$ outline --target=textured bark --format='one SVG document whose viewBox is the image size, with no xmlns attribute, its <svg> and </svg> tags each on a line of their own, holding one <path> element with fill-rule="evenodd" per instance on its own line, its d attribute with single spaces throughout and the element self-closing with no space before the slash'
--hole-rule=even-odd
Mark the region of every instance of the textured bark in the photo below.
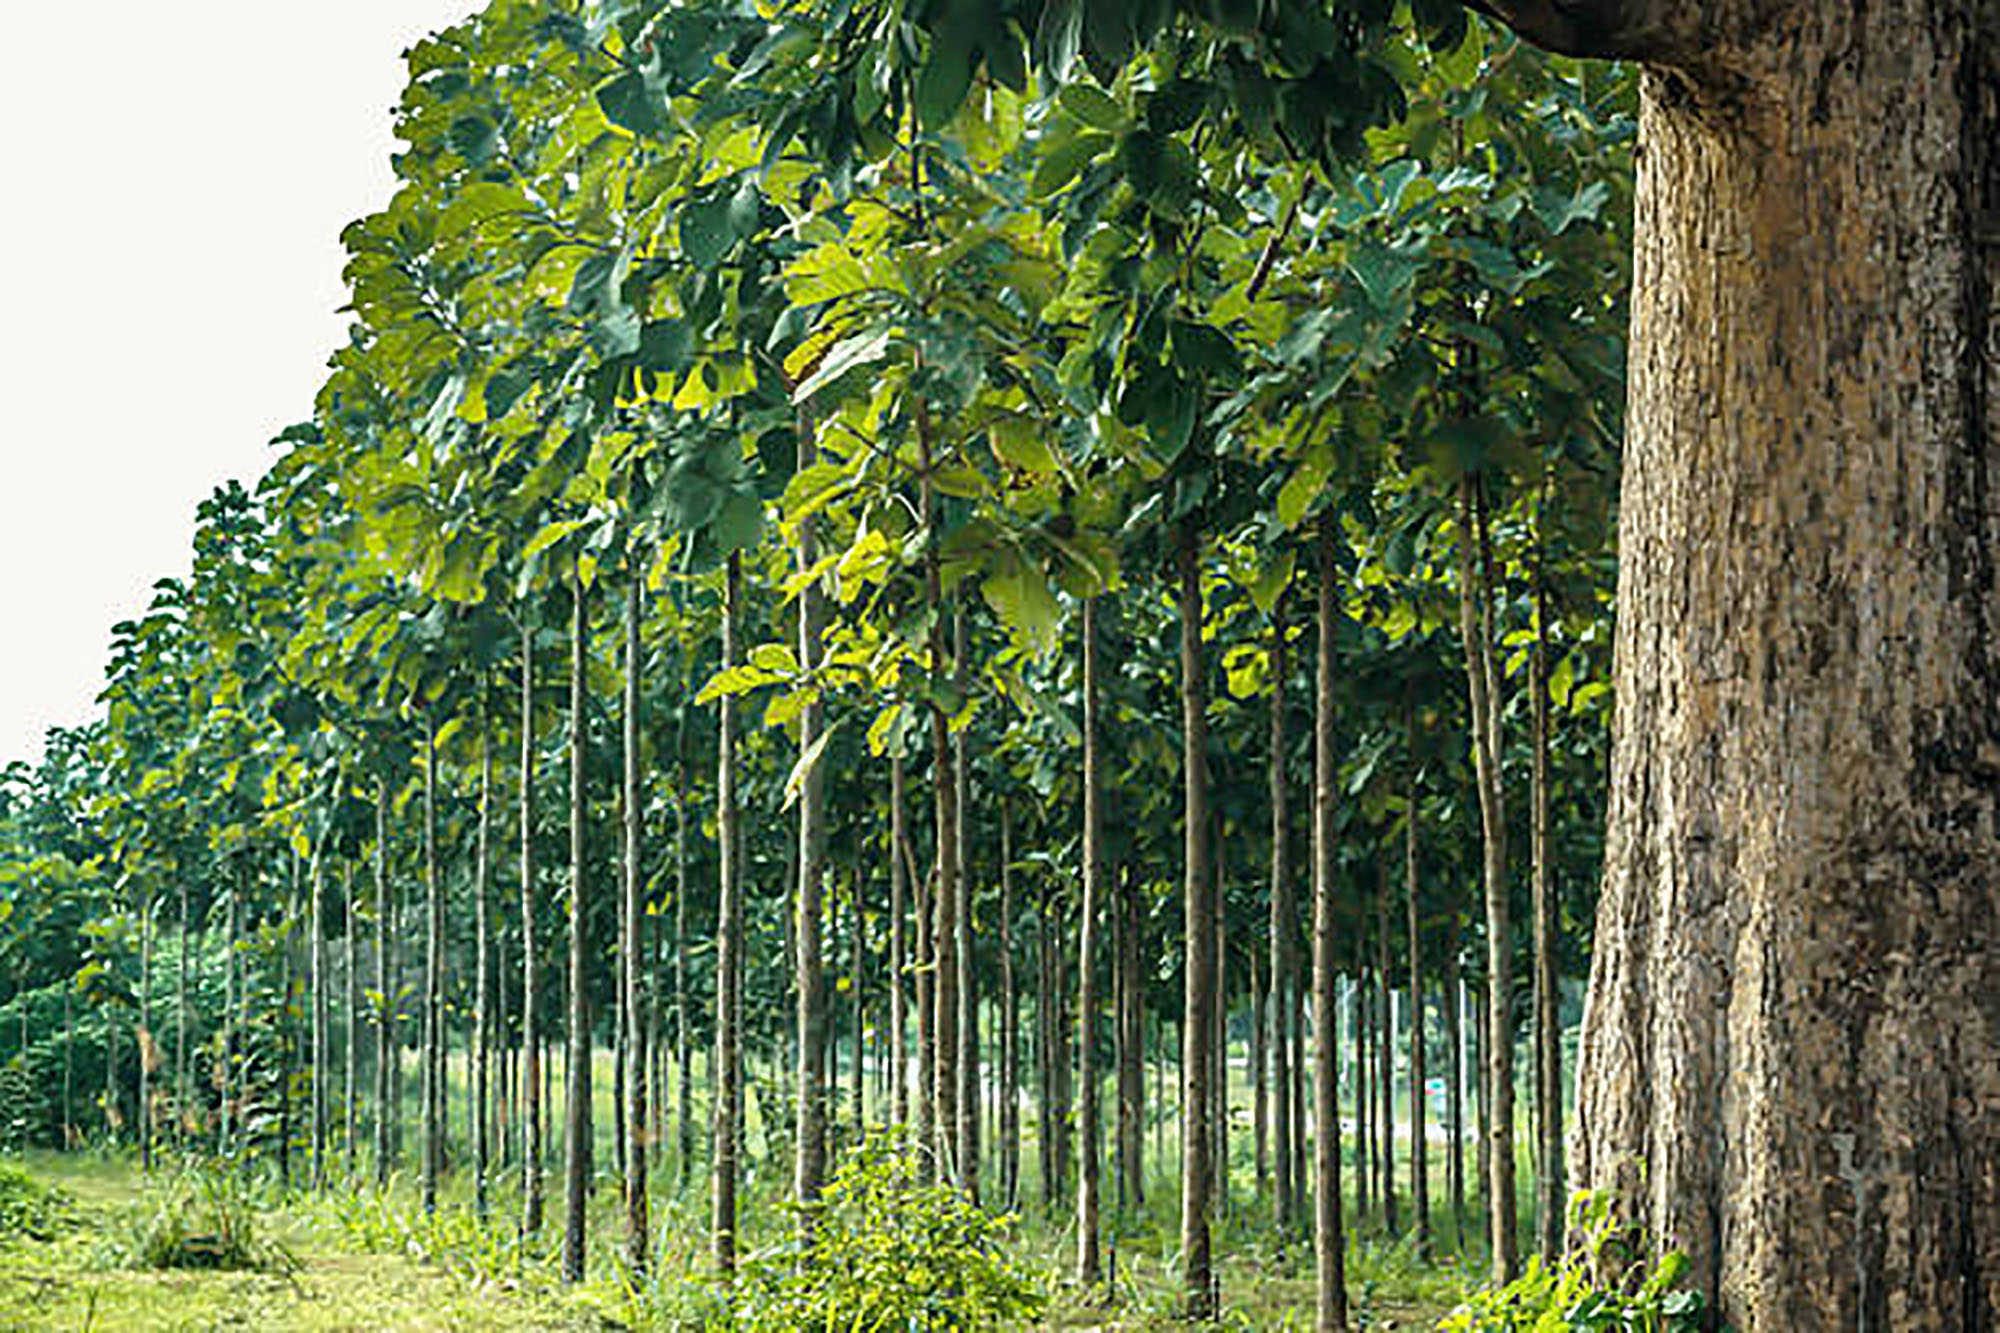
<svg viewBox="0 0 2000 1333">
<path fill-rule="evenodd" d="M 1215 940 L 1206 749 L 1207 736 L 1205 672 L 1201 635 L 1202 607 L 1198 532 L 1186 526 L 1178 537 L 1177 571 L 1183 725 L 1184 823 L 1184 1002 L 1182 1072 L 1183 1090 L 1182 1119 L 1183 1141 L 1181 1243 L 1187 1317 L 1196 1321 L 1215 1319 L 1220 1308 L 1211 1252 L 1211 1192 L 1213 1183 L 1212 1070 L 1214 1028 L 1211 1012 L 1216 1000 Z"/>
<path fill-rule="evenodd" d="M 1286 763 L 1289 745 L 1286 710 L 1287 658 L 1285 599 L 1282 593 L 1273 608 L 1270 644 L 1270 693 L 1268 775 L 1270 818 L 1270 1063 L 1275 1094 L 1273 1147 L 1276 1222 L 1281 1230 L 1289 1230 L 1298 1222 L 1300 1192 L 1294 1175 L 1292 1063 L 1299 1055 L 1289 1036 L 1290 997 L 1297 982 L 1296 936 L 1298 912 L 1290 862 L 1290 810 Z"/>
<path fill-rule="evenodd" d="M 718 701 L 717 838 L 719 859 L 716 994 L 711 1240 L 716 1266 L 726 1280 L 734 1275 L 736 1257 L 737 1191 L 742 1130 L 742 1070 L 738 1021 L 744 916 L 740 879 L 735 778 L 735 697 L 725 693 Z M 721 632 L 721 666 L 724 671 L 736 664 L 736 618 L 740 576 L 739 556 L 731 554 L 726 572 Z"/>
<path fill-rule="evenodd" d="M 1989 0 L 1838 5 L 1739 0 L 1683 16 L 1700 43 L 1666 33 L 1644 85 L 1629 423 L 1623 492 L 1611 818 L 1570 1161 L 1579 1185 L 1614 1188 L 1654 1244 L 1687 1250 L 1695 1276 L 1737 1330 L 1991 1328 L 2000 1297 L 2000 964 L 2000 658 L 1994 472 L 2000 461 L 2000 20 Z"/>
<path fill-rule="evenodd" d="M 1312 851 L 1313 909 L 1312 993 L 1317 1036 L 1314 1059 L 1314 1197 L 1316 1284 L 1315 1328 L 1321 1333 L 1334 1333 L 1347 1327 L 1348 1306 L 1344 1275 L 1344 1244 L 1340 1187 L 1340 1124 L 1335 1017 L 1337 968 L 1335 883 L 1337 862 L 1335 806 L 1337 788 L 1335 654 L 1338 587 L 1337 555 L 1341 539 L 1336 517 L 1329 512 L 1320 519 L 1317 547 L 1317 641 L 1315 671 Z"/>
<path fill-rule="evenodd" d="M 568 1015 L 565 1066 L 565 1223 L 561 1259 L 563 1280 L 571 1284 L 582 1280 L 585 1270 L 593 1124 L 591 1100 L 591 1035 L 586 971 L 589 959 L 585 841 L 586 813 L 586 656 L 589 620 L 587 590 L 579 576 L 573 587 L 570 645 L 569 832 L 570 841 Z"/>
<path fill-rule="evenodd" d="M 519 810 L 519 874 L 522 945 L 522 1001 L 521 1028 L 523 1109 L 522 1113 L 523 1233 L 531 1236 L 540 1231 L 543 1217 L 541 1048 L 537 996 L 538 951 L 536 923 L 536 888 L 533 849 L 534 724 L 533 711 L 533 634 L 525 606 L 521 622 Z"/>
<path fill-rule="evenodd" d="M 1099 673 L 1095 598 L 1083 599 L 1081 621 L 1082 649 L 1082 900 L 1079 939 L 1078 996 L 1079 1181 L 1076 1216 L 1078 1230 L 1077 1275 L 1080 1285 L 1093 1288 L 1102 1280 L 1099 1219 L 1101 1152 L 1096 1052 L 1098 920 L 1104 904 L 1102 829 L 1102 764 L 1099 707 Z"/>
<path fill-rule="evenodd" d="M 1488 1108 L 1483 1156 L 1493 1192 L 1489 1197 L 1489 1241 L 1493 1279 L 1509 1281 L 1518 1269 L 1513 1144 L 1512 936 L 1510 896 L 1506 870 L 1506 818 L 1501 771 L 1500 706 L 1493 655 L 1493 571 L 1483 492 L 1479 479 L 1469 476 L 1461 483 L 1459 516 L 1460 627 L 1468 681 L 1475 776 L 1479 799 L 1488 966 L 1487 1009 L 1483 1105 Z"/>
<path fill-rule="evenodd" d="M 623 749 L 623 913 L 621 949 L 626 1094 L 630 1099 L 626 1122 L 624 1201 L 626 1262 L 634 1275 L 644 1274 L 651 1258 L 647 1192 L 649 1118 L 646 1033 L 642 1018 L 642 980 L 647 953 L 641 867 L 643 795 L 640 773 L 639 684 L 642 667 L 640 638 L 641 592 L 636 570 L 626 589 L 624 629 L 624 694 L 621 714 Z"/>
</svg>

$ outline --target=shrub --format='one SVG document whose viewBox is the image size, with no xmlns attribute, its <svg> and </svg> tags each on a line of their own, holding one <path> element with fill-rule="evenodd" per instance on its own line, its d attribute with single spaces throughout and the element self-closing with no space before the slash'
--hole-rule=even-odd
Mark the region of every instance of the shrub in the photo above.
<svg viewBox="0 0 2000 1333">
<path fill-rule="evenodd" d="M 41 1241 L 50 1240 L 76 1223 L 74 1202 L 64 1191 L 40 1183 L 19 1164 L 0 1161 L 0 1239 L 24 1238 Z"/>
<path fill-rule="evenodd" d="M 1571 1202 L 1572 1229 L 1581 1233 L 1585 1243 L 1552 1269 L 1531 1256 L 1521 1277 L 1504 1287 L 1482 1289 L 1439 1324 L 1440 1333 L 1563 1333 L 1572 1329 L 1598 1333 L 1702 1333 L 1704 1303 L 1699 1292 L 1676 1287 L 1689 1266 L 1685 1255 L 1672 1251 L 1650 1268 L 1641 1261 L 1618 1264 L 1625 1239 L 1611 1216 L 1611 1197 L 1601 1193 L 1579 1193 Z"/>
<path fill-rule="evenodd" d="M 709 1289 L 660 1292 L 653 1318 L 669 1327 L 752 1333 L 848 1333 L 852 1330 L 893 1330 L 903 1333 L 996 1328 L 1035 1318 L 1047 1303 L 1037 1280 L 1000 1249 L 1010 1220 L 987 1215 L 948 1184 L 925 1182 L 921 1159 L 906 1136 L 878 1132 L 845 1158 L 826 1186 L 821 1202 L 808 1210 L 813 1234 L 746 1257 L 733 1294 Z"/>
<path fill-rule="evenodd" d="M 159 1269 L 243 1270 L 297 1267 L 291 1255 L 276 1241 L 260 1235 L 256 1203 L 242 1177 L 225 1164 L 190 1162 L 157 1191 L 151 1210 L 139 1212 L 136 1257 L 143 1266 Z"/>
</svg>

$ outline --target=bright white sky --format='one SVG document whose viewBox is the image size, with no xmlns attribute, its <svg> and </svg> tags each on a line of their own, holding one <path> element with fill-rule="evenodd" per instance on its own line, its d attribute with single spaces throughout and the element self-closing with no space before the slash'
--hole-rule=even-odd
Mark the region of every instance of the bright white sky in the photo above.
<svg viewBox="0 0 2000 1333">
<path fill-rule="evenodd" d="M 254 479 L 269 465 L 271 436 L 309 413 L 328 355 L 344 341 L 341 227 L 386 202 L 391 190 L 391 115 L 404 83 L 401 53 L 426 33 L 464 19 L 479 0 L 283 0 L 104 0 L 91 6 L 9 4 L 0 65 L 0 252 L 6 267 L 0 353 L 0 762 L 39 756 L 44 729 L 92 717 L 113 622 L 142 612 L 155 579 L 187 573 L 195 505 L 226 478 Z"/>
</svg>

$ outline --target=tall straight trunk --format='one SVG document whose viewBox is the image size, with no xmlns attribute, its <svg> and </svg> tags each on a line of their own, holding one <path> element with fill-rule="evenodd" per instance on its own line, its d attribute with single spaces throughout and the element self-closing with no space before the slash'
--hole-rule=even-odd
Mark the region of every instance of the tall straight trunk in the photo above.
<svg viewBox="0 0 2000 1333">
<path fill-rule="evenodd" d="M 1078 1282 L 1087 1288 L 1101 1283 L 1099 1216 L 1101 1154 L 1096 1053 L 1098 919 L 1103 907 L 1102 761 L 1099 731 L 1099 669 L 1094 597 L 1083 599 L 1081 620 L 1082 646 L 1082 893 L 1078 975 L 1078 1066 L 1080 1149 L 1077 1219 L 1078 1234 L 1077 1267 Z"/>
<path fill-rule="evenodd" d="M 865 1032 L 866 1022 L 865 981 L 868 949 L 866 935 L 863 873 L 857 865 L 851 887 L 852 971 L 850 986 L 852 1045 L 851 1090 L 854 1143 L 859 1144 L 866 1132 L 865 1077 Z"/>
<path fill-rule="evenodd" d="M 173 1102 L 175 1113 L 175 1139 L 183 1141 L 189 1116 L 188 1037 L 189 996 L 188 992 L 190 921 L 190 875 L 185 869 L 179 872 L 179 909 L 176 982 L 176 1045 Z"/>
<path fill-rule="evenodd" d="M 1010 1211 L 1018 1207 L 1020 1163 L 1019 1085 L 1020 1081 L 1020 1009 L 1014 953 L 1013 926 L 1014 904 L 1012 859 L 1011 808 L 1003 796 L 1000 805 L 1001 880 L 1000 931 L 1002 1005 L 1001 1026 L 1001 1087 L 999 1140 L 1002 1208 Z"/>
<path fill-rule="evenodd" d="M 1137 1210 L 1144 1205 L 1145 1081 L 1145 1019 L 1143 978 L 1141 972 L 1143 921 L 1139 883 L 1128 864 L 1120 869 L 1121 889 L 1119 911 L 1123 922 L 1119 939 L 1119 977 L 1121 1025 L 1118 1078 L 1120 1149 L 1124 1205 Z"/>
<path fill-rule="evenodd" d="M 803 1232 L 811 1234 L 812 1209 L 820 1199 L 826 1171 L 827 1137 L 827 990 L 822 945 L 824 880 L 825 810 L 823 766 L 810 761 L 798 791 L 797 834 L 797 879 L 793 928 L 797 1099 L 793 1190 Z M 798 602 L 798 660 L 805 673 L 815 672 L 820 660 L 821 620 L 820 597 L 810 580 L 800 590 Z M 803 764 L 816 757 L 823 730 L 823 705 L 814 693 L 801 709 L 799 741 Z M 811 570 L 819 557 L 815 522 L 809 518 L 800 523 L 797 554 L 801 575 Z M 809 428 L 801 432 L 800 466 L 810 466 L 816 453 Z"/>
<path fill-rule="evenodd" d="M 542 1051 L 537 986 L 539 963 L 537 936 L 537 900 L 533 848 L 533 791 L 535 772 L 533 701 L 534 681 L 532 627 L 524 604 L 521 619 L 520 733 L 518 838 L 522 957 L 522 993 L 520 1038 L 522 1066 L 522 1142 L 521 1157 L 524 1235 L 537 1235 L 543 1221 L 543 1106 Z"/>
<path fill-rule="evenodd" d="M 1055 1104 L 1055 990 L 1049 877 L 1038 876 L 1036 957 L 1037 967 L 1037 1068 L 1038 1162 L 1044 1209 L 1054 1212 L 1061 1196 L 1056 1148 L 1058 1133 L 1053 1112 Z"/>
<path fill-rule="evenodd" d="M 1376 1045 L 1378 1073 L 1379 1114 L 1376 1121 L 1381 1145 L 1378 1161 L 1385 1226 L 1392 1236 L 1400 1231 L 1395 1169 L 1396 1133 L 1394 1105 L 1394 988 L 1391 967 L 1391 934 L 1389 926 L 1390 873 L 1386 857 L 1378 863 L 1380 872 L 1376 897 L 1376 927 L 1377 969 L 1380 977 L 1379 1002 L 1379 1035 Z"/>
<path fill-rule="evenodd" d="M 1335 698 L 1339 528 L 1331 511 L 1321 517 L 1317 544 L 1318 588 L 1314 717 L 1313 858 L 1313 1004 L 1318 1033 L 1315 1051 L 1314 1197 L 1317 1295 L 1315 1328 L 1321 1333 L 1346 1329 L 1347 1315 L 1340 1189 L 1340 1120 L 1337 1071 L 1335 913 L 1337 763 L 1335 729 Z"/>
<path fill-rule="evenodd" d="M 1454 1224 L 1454 1243 L 1462 1252 L 1465 1244 L 1465 1185 L 1463 1155 L 1464 1123 L 1462 1100 L 1464 1081 L 1464 1045 L 1462 1033 L 1463 988 L 1460 975 L 1457 917 L 1455 908 L 1449 915 L 1449 934 L 1445 943 L 1445 971 L 1443 1003 L 1448 1051 L 1447 1102 L 1446 1106 L 1448 1151 L 1446 1161 L 1447 1182 Z"/>
<path fill-rule="evenodd" d="M 1269 652 L 1270 676 L 1268 771 L 1270 826 L 1269 1010 L 1271 1023 L 1270 1062 L 1275 1095 L 1273 1111 L 1274 1216 L 1281 1231 L 1290 1231 L 1298 1219 L 1298 1191 L 1294 1176 L 1292 1084 L 1291 1063 L 1297 1054 L 1288 1039 L 1289 996 L 1297 981 L 1295 943 L 1297 912 L 1290 860 L 1290 810 L 1286 763 L 1289 747 L 1285 694 L 1288 679 L 1286 599 L 1282 591 L 1273 607 Z"/>
<path fill-rule="evenodd" d="M 327 955 L 323 925 L 325 917 L 324 839 L 311 858 L 310 897 L 307 912 L 307 943 L 310 972 L 311 1074 L 310 1133 L 311 1137 L 310 1182 L 315 1193 L 325 1189 L 329 1106 L 327 1097 L 330 1062 L 328 1008 L 330 983 L 327 974 Z"/>
<path fill-rule="evenodd" d="M 954 951 L 957 975 L 958 1036 L 958 1117 L 955 1152 L 964 1189 L 975 1205 L 980 1199 L 980 1055 L 975 930 L 966 828 L 970 798 L 966 732 L 960 730 L 954 738 L 952 835 L 957 902 L 954 914 L 957 936 Z M 969 662 L 966 615 L 962 607 L 954 613 L 953 665 L 958 697 L 966 697 L 969 689 Z"/>
<path fill-rule="evenodd" d="M 1248 1047 L 1249 1073 L 1252 1091 L 1253 1151 L 1255 1199 L 1261 1204 L 1270 1188 L 1269 1135 L 1270 1100 L 1268 1082 L 1267 988 L 1261 952 L 1253 948 L 1250 952 L 1250 982 L 1251 1022 Z"/>
<path fill-rule="evenodd" d="M 1355 1187 L 1357 1217 L 1364 1222 L 1371 1208 L 1376 1182 L 1374 1112 L 1372 1091 L 1372 989 L 1367 968 L 1362 960 L 1365 950 L 1366 922 L 1357 922 L 1356 943 L 1356 964 L 1351 1015 L 1353 1047 L 1352 1062 L 1356 1136 L 1355 1156 L 1356 1176 Z"/>
<path fill-rule="evenodd" d="M 1309 1100 L 1307 1095 L 1308 1063 L 1306 1058 L 1305 1033 L 1306 986 L 1300 976 L 1295 952 L 1294 956 L 1293 979 L 1288 998 L 1287 1040 L 1292 1056 L 1291 1124 L 1292 1172 L 1295 1225 L 1303 1221 L 1305 1213 L 1304 1197 L 1309 1185 L 1308 1151 L 1309 1137 L 1308 1130 Z"/>
<path fill-rule="evenodd" d="M 1460 619 L 1470 698 L 1476 779 L 1480 805 L 1488 956 L 1488 1030 L 1492 1038 L 1486 1049 L 1485 1082 L 1490 1110 L 1485 1155 L 1493 1190 L 1489 1233 L 1493 1278 L 1502 1282 L 1512 1279 L 1518 1268 L 1513 1149 L 1513 1083 L 1511 910 L 1506 872 L 1506 822 L 1500 762 L 1500 705 L 1493 659 L 1493 568 L 1483 483 L 1469 475 L 1461 484 L 1459 510 Z"/>
<path fill-rule="evenodd" d="M 1611 808 L 1570 1165 L 1576 1186 L 1610 1191 L 1653 1244 L 1681 1249 L 1722 1320 L 1747 1333 L 1778 1329 L 1959 1330 L 1990 1327 L 2000 1314 L 2000 1019 L 2000 952 L 1991 923 L 2000 912 L 2000 505 L 2000 244 L 2000 32 L 1990 0 L 1682 7 L 1597 0 L 1554 33 L 1527 22 L 1539 39 L 1644 61 L 1628 433 L 1624 448 Z"/>
<path fill-rule="evenodd" d="M 1556 955 L 1556 905 L 1550 879 L 1549 851 L 1550 811 L 1548 616 L 1542 535 L 1543 509 L 1549 501 L 1549 481 L 1545 475 L 1536 515 L 1533 573 L 1535 628 L 1531 649 L 1531 683 L 1533 718 L 1532 866 L 1534 1058 L 1537 1147 L 1536 1187 L 1538 1247 L 1546 1262 L 1553 1263 L 1563 1248 L 1564 1204 L 1559 994 Z"/>
<path fill-rule="evenodd" d="M 739 863 L 735 775 L 735 705 L 733 696 L 724 693 L 718 701 L 717 840 L 719 854 L 716 995 L 711 1239 L 716 1266 L 726 1280 L 734 1276 L 736 1261 L 737 1195 L 742 1118 L 742 1064 L 738 1018 L 744 919 Z M 721 666 L 724 671 L 736 665 L 740 556 L 730 554 L 725 579 L 721 634 Z"/>
<path fill-rule="evenodd" d="M 565 1071 L 566 1092 L 565 1225 L 562 1252 L 562 1277 L 568 1284 L 581 1281 L 585 1272 L 588 1204 L 592 1154 L 591 1041 L 587 969 L 589 960 L 586 872 L 586 655 L 589 618 L 587 588 L 580 576 L 574 580 L 570 642 L 569 833 L 570 843 L 568 1013 Z"/>
<path fill-rule="evenodd" d="M 1216 1319 L 1220 1307 L 1210 1237 L 1213 1175 L 1212 1079 L 1213 1009 L 1216 1002 L 1215 925 L 1206 760 L 1207 731 L 1198 532 L 1189 524 L 1179 534 L 1176 553 L 1183 725 L 1184 821 L 1184 909 L 1183 1130 L 1181 1242 L 1187 1317 L 1196 1322 Z"/>
<path fill-rule="evenodd" d="M 914 1091 L 917 1119 L 915 1138 L 927 1162 L 935 1166 L 936 1108 L 934 1103 L 936 1056 L 936 1005 L 935 962 L 932 938 L 935 864 L 928 875 L 917 874 L 913 856 L 906 843 L 902 854 L 908 880 L 914 891 L 915 943 L 915 983 L 918 1031 Z"/>
<path fill-rule="evenodd" d="M 1227 1076 L 1229 995 L 1227 961 L 1227 937 L 1223 883 L 1223 825 L 1219 813 L 1212 818 L 1211 849 L 1210 909 L 1214 924 L 1210 942 L 1215 993 L 1210 1012 L 1212 1031 L 1209 1053 L 1211 1088 L 1209 1118 L 1212 1132 L 1211 1165 L 1214 1211 L 1226 1212 L 1230 1199 L 1229 1162 L 1229 1105 Z"/>
<path fill-rule="evenodd" d="M 422 1043 L 423 1154 L 421 1174 L 421 1205 L 427 1214 L 435 1211 L 443 1153 L 442 1094 L 440 1086 L 443 1066 L 439 1056 L 443 1041 L 443 903 L 437 856 L 436 806 L 437 728 L 434 712 L 426 711 L 424 722 L 423 806 L 423 847 L 426 902 L 426 960 L 424 973 Z"/>
<path fill-rule="evenodd" d="M 929 707 L 933 762 L 935 868 L 932 898 L 932 985 L 934 1010 L 931 1036 L 936 1063 L 931 1070 L 937 1153 L 946 1179 L 961 1184 L 960 1163 L 956 1158 L 959 1092 L 959 1022 L 957 796 L 952 747 L 944 708 L 935 700 L 949 688 L 938 553 L 934 545 L 926 560 L 926 593 L 932 616 L 929 644 L 933 701 Z M 936 542 L 938 504 L 934 486 L 926 480 L 923 490 L 925 521 Z M 927 440 L 921 444 L 925 466 L 929 465 L 929 446 Z"/>
<path fill-rule="evenodd" d="M 1489 1047 L 1490 1028 L 1484 990 L 1476 983 L 1469 988 L 1472 1020 L 1469 1057 L 1473 1075 L 1470 1084 L 1474 1101 L 1477 1189 L 1482 1211 L 1482 1228 L 1489 1237 L 1493 1228 L 1494 1196 L 1490 1145 L 1491 1086 L 1486 1076 L 1488 1068 L 1486 1053 Z"/>
<path fill-rule="evenodd" d="M 889 1046 L 891 1053 L 891 1122 L 900 1128 L 909 1124 L 910 1104 L 907 996 L 905 974 L 908 969 L 906 923 L 908 909 L 906 867 L 903 851 L 907 836 L 904 824 L 905 799 L 903 761 L 900 751 L 891 757 L 891 767 L 888 858 L 890 863 Z"/>
<path fill-rule="evenodd" d="M 77 1141 L 72 1111 L 72 1083 L 74 1071 L 74 1023 L 73 1004 L 74 986 L 64 986 L 63 991 L 63 1062 L 59 1146 L 67 1150 Z"/>
<path fill-rule="evenodd" d="M 225 995 L 221 1037 L 220 1144 L 225 1153 L 239 1149 L 240 1120 L 239 1019 L 239 998 L 242 992 L 240 954 L 242 905 L 249 892 L 251 877 L 249 855 L 240 853 L 227 909 L 225 969 Z M 115 1047 L 107 1052 L 107 1109 L 115 1108 Z M 116 1025 L 107 1026 L 107 1039 L 115 1037 Z"/>
<path fill-rule="evenodd" d="M 691 1179 L 694 1155 L 693 1102 L 693 1048 L 689 1009 L 687 901 L 690 890 L 686 841 L 689 780 L 685 751 L 685 724 L 683 720 L 677 732 L 677 761 L 679 776 L 675 796 L 675 827 L 674 980 L 677 1070 L 677 1120 L 679 1151 L 678 1183 L 682 1188 Z"/>
<path fill-rule="evenodd" d="M 1406 713 L 1406 736 L 1411 749 L 1404 846 L 1404 879 L 1407 935 L 1408 1017 L 1409 1037 L 1410 1177 L 1417 1253 L 1427 1257 L 1431 1248 L 1428 1154 L 1424 986 L 1420 933 L 1418 838 L 1419 795 L 1415 754 L 1414 710 Z"/>
<path fill-rule="evenodd" d="M 291 1147 L 293 1128 L 292 1084 L 297 1054 L 295 1028 L 291 1018 L 297 999 L 294 927 L 300 922 L 301 859 L 295 848 L 291 860 L 290 884 L 281 908 L 283 926 L 280 950 L 281 1005 L 278 1015 L 279 1096 L 278 1101 L 278 1161 L 280 1184 L 288 1189 L 292 1183 Z"/>
<path fill-rule="evenodd" d="M 485 681 L 481 679 L 481 763 L 473 876 L 474 924 L 475 1011 L 470 1046 L 473 1069 L 471 1100 L 475 1211 L 483 1220 L 488 1214 L 491 1171 L 491 1128 L 489 1098 L 491 1033 L 493 1018 L 492 970 L 493 927 L 489 897 L 492 767 L 491 725 L 485 709 Z"/>
<path fill-rule="evenodd" d="M 378 1187 L 387 1185 L 395 1153 L 394 1114 L 395 1099 L 394 1081 L 398 1065 L 395 1023 L 397 1009 L 392 961 L 396 932 L 391 928 L 396 914 L 388 868 L 388 778 L 377 777 L 374 852 L 374 884 L 376 940 L 377 1040 L 375 1142 L 375 1177 Z"/>
<path fill-rule="evenodd" d="M 643 895 L 641 828 L 644 808 L 640 776 L 639 680 L 642 668 L 640 641 L 641 593 L 637 568 L 627 581 L 624 626 L 624 693 L 621 714 L 623 748 L 623 914 L 621 947 L 623 1004 L 625 1016 L 625 1086 L 630 1102 L 626 1117 L 625 1182 L 626 1261 L 633 1275 L 646 1273 L 650 1259 L 647 1180 L 649 1116 L 646 1028 L 642 1020 L 643 982 L 647 952 Z"/>
<path fill-rule="evenodd" d="M 344 949 L 344 1009 L 343 1132 L 344 1174 L 352 1181 L 355 1165 L 359 1096 L 358 1065 L 359 1007 L 357 917 L 355 910 L 354 865 L 351 860 L 344 863 L 342 889 Z"/>
</svg>

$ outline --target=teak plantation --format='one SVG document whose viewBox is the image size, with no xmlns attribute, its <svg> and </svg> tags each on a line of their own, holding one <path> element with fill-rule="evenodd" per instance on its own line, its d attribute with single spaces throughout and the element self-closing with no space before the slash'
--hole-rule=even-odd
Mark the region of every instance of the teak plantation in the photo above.
<svg viewBox="0 0 2000 1333">
<path fill-rule="evenodd" d="M 2000 7 L 1988 0 L 495 0 L 409 53 L 394 198 L 346 230 L 353 335 L 260 482 L 222 487 L 199 510 L 192 569 L 115 632 L 102 715 L 8 770 L 0 805 L 0 1128 L 30 1169 L 1 1179 L 0 1305 L 28 1326 L 85 1326 L 54 1236 L 122 1190 L 155 1202 L 133 1263 L 297 1268 L 273 1226 L 418 1258 L 449 1310 L 257 1315 L 266 1325 L 901 1330 L 1016 1326 L 1492 1329 L 1991 1330 L 2000 1316 Z"/>
</svg>

